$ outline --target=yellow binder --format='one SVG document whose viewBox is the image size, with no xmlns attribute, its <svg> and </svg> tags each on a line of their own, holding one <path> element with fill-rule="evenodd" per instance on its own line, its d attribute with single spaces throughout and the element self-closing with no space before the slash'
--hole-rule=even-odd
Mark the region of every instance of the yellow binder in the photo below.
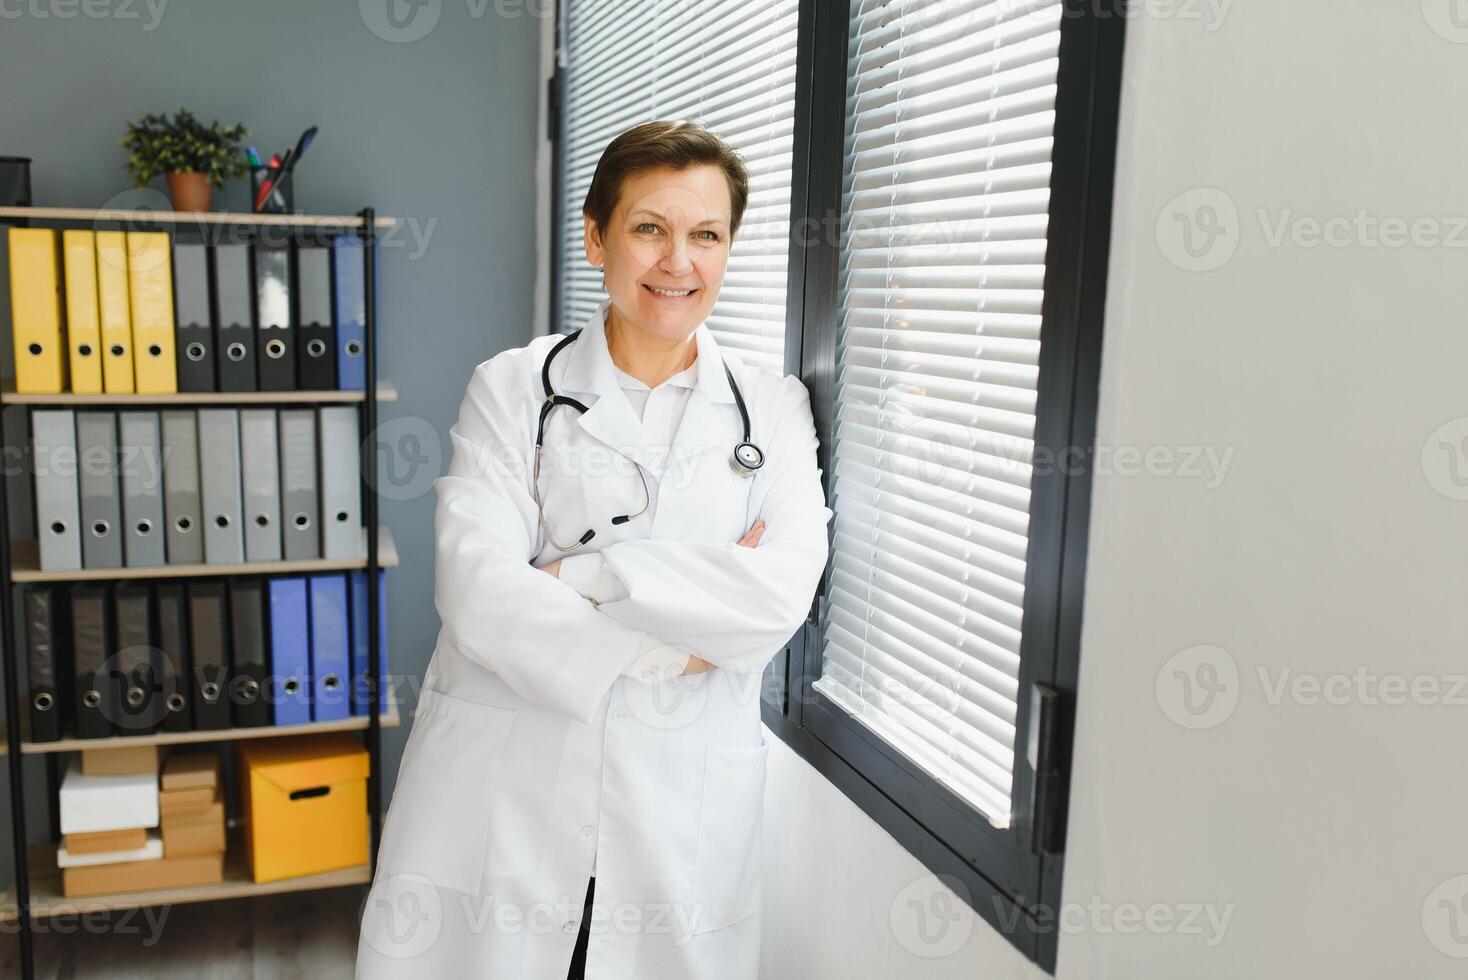
<svg viewBox="0 0 1468 980">
<path fill-rule="evenodd" d="M 136 388 L 139 393 L 173 393 L 177 391 L 177 374 L 171 264 L 171 239 L 167 232 L 131 232 L 127 233 L 129 287 L 131 298 L 132 324 Z"/>
<path fill-rule="evenodd" d="M 72 393 L 94 394 L 103 392 L 97 285 L 97 264 L 93 232 L 85 230 L 64 230 L 62 236 L 65 275 L 66 341 L 68 350 Z"/>
<path fill-rule="evenodd" d="M 66 359 L 62 350 L 62 300 L 58 239 L 53 229 L 13 228 L 9 229 L 10 276 L 17 391 L 23 393 L 58 393 L 66 390 Z"/>
<path fill-rule="evenodd" d="M 103 347 L 103 380 L 106 393 L 134 393 L 134 380 L 127 258 L 125 233 L 118 231 L 98 231 L 95 236 L 99 301 L 100 336 Z"/>
</svg>

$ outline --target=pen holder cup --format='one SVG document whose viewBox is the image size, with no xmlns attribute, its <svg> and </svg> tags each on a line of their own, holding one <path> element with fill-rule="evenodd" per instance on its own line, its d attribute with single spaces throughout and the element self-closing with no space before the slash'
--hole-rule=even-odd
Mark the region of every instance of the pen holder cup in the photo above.
<svg viewBox="0 0 1468 980">
<path fill-rule="evenodd" d="M 267 177 L 268 168 L 251 168 L 250 175 L 251 195 L 250 199 L 253 211 L 260 213 L 294 213 L 293 182 L 290 175 L 286 175 L 283 180 L 278 178 L 276 186 L 272 187 L 265 200 L 256 208 L 255 203 L 259 198 L 262 181 Z"/>
</svg>

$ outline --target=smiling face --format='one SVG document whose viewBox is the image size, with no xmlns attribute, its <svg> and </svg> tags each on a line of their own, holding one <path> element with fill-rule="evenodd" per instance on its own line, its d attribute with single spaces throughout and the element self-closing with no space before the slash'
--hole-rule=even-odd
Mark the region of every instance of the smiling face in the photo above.
<svg viewBox="0 0 1468 980">
<path fill-rule="evenodd" d="M 658 168 L 627 176 L 606 229 L 600 229 L 590 217 L 585 218 L 585 246 L 589 262 L 603 267 L 606 287 L 618 318 L 667 340 L 684 340 L 706 319 L 718 295 L 727 265 L 731 241 L 729 230 L 732 208 L 728 183 L 721 168 L 701 164 L 681 170 Z"/>
</svg>

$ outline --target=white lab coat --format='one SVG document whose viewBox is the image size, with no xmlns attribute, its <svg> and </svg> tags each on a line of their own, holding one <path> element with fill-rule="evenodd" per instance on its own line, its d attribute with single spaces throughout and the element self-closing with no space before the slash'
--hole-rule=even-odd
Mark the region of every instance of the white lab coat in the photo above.
<svg viewBox="0 0 1468 980">
<path fill-rule="evenodd" d="M 660 479 L 650 466 L 656 512 L 614 527 L 609 520 L 642 506 L 641 481 L 624 456 L 655 463 L 632 407 L 618 386 L 602 329 L 606 301 L 551 366 L 552 387 L 589 405 L 586 413 L 558 406 L 548 419 L 541 478 L 546 518 L 556 539 L 570 546 L 590 527 L 597 536 L 575 553 L 554 549 L 539 527 L 529 479 L 543 363 L 559 335 L 545 336 L 477 365 L 451 434 L 452 460 L 437 489 L 435 601 L 442 623 L 386 819 L 373 884 L 364 908 L 356 971 L 359 977 L 467 977 L 562 980 L 569 966 L 594 855 L 597 875 L 586 976 L 591 980 L 743 980 L 757 976 L 760 944 L 762 803 L 767 749 L 759 714 L 761 671 L 805 619 L 828 556 L 828 522 L 808 393 L 798 379 L 745 365 L 732 352 L 721 352 L 706 325 L 696 328 L 698 376 Z M 598 606 L 533 566 L 596 549 L 629 595 Z M 718 668 L 649 685 L 622 675 L 649 634 L 691 648 Z M 743 425 L 722 365 L 726 356 L 740 385 L 766 465 L 751 479 L 733 473 L 728 462 Z M 735 544 L 758 516 L 768 524 L 758 548 Z"/>
</svg>

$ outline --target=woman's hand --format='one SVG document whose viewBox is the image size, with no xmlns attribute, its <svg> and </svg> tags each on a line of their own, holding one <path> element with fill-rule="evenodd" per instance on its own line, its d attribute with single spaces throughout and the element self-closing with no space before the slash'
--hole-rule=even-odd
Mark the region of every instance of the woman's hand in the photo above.
<svg viewBox="0 0 1468 980">
<path fill-rule="evenodd" d="M 737 543 L 737 545 L 752 548 L 756 547 L 765 529 L 766 525 L 763 519 L 758 519 Z M 700 673 L 712 669 L 715 665 L 692 654 L 683 672 L 684 675 Z"/>
</svg>

